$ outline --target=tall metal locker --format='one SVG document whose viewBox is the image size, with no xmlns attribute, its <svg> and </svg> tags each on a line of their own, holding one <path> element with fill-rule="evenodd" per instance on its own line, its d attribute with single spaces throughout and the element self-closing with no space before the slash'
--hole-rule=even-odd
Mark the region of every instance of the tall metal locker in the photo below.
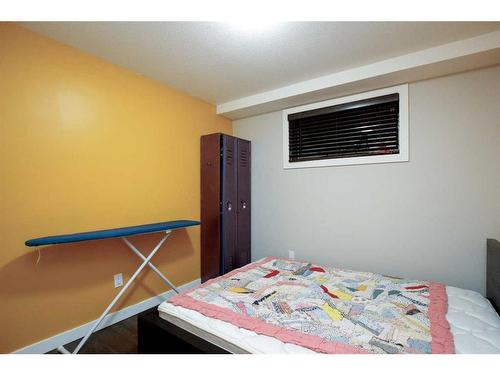
<svg viewBox="0 0 500 375">
<path fill-rule="evenodd" d="M 250 170 L 251 150 L 249 141 L 223 134 L 217 133 L 201 137 L 201 276 L 203 282 L 242 266 L 250 262 L 250 218 L 251 206 L 250 183 Z"/>
</svg>

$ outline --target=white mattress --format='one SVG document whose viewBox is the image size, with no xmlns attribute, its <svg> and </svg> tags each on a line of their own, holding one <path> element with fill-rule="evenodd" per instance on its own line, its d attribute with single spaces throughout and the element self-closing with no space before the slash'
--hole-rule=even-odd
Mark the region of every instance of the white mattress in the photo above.
<svg viewBox="0 0 500 375">
<path fill-rule="evenodd" d="M 450 325 L 454 340 L 456 353 L 464 354 L 500 353 L 500 318 L 489 301 L 480 294 L 473 291 L 446 286 L 448 297 L 448 312 L 446 317 Z"/>
<path fill-rule="evenodd" d="M 488 300 L 478 293 L 473 291 L 446 286 L 449 305 L 446 317 L 450 324 L 455 344 L 455 352 L 461 354 L 500 353 L 500 318 Z M 184 328 L 232 352 L 265 353 L 315 353 L 306 348 L 292 344 L 284 343 L 274 338 L 256 333 L 217 319 L 207 317 L 195 311 L 170 304 L 167 300 L 159 306 L 160 317 L 180 325 Z M 219 338 L 216 343 L 213 339 L 214 335 Z M 185 323 L 184 327 L 179 322 Z M 242 350 L 234 350 L 235 347 Z M 203 333 L 207 333 L 206 338 Z"/>
</svg>

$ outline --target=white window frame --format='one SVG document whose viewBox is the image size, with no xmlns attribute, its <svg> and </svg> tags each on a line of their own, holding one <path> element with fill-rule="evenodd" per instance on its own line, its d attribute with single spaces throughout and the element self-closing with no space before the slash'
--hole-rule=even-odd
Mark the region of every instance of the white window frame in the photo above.
<svg viewBox="0 0 500 375">
<path fill-rule="evenodd" d="M 404 162 L 409 161 L 409 124 L 408 101 L 408 84 L 390 87 L 338 98 L 300 106 L 283 110 L 282 114 L 283 122 L 283 168 L 288 169 L 339 166 L 381 163 Z M 288 115 L 295 113 L 347 103 L 395 93 L 399 93 L 399 131 L 398 135 L 399 143 L 399 154 L 382 155 L 364 156 L 317 160 L 293 162 L 289 162 L 289 132 Z"/>
</svg>

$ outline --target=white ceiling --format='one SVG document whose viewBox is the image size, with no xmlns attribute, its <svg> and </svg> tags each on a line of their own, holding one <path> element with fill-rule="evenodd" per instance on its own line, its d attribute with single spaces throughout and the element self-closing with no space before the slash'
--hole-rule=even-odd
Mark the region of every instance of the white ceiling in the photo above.
<svg viewBox="0 0 500 375">
<path fill-rule="evenodd" d="M 459 22 L 407 22 L 403 23 L 377 22 L 307 22 L 279 23 L 265 31 L 249 32 L 227 23 L 200 22 L 29 22 L 21 24 L 30 29 L 157 80 L 212 103 L 218 104 L 321 76 L 368 64 L 447 43 L 468 38 L 500 29 L 500 22 L 467 23 Z"/>
</svg>

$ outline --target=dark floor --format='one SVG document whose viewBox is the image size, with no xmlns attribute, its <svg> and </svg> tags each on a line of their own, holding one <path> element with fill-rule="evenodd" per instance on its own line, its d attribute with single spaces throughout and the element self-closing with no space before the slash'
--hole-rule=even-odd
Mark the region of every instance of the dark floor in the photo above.
<svg viewBox="0 0 500 375">
<path fill-rule="evenodd" d="M 138 353 L 137 342 L 137 314 L 131 317 L 94 333 L 90 337 L 79 353 L 84 354 L 131 354 Z M 80 340 L 80 339 L 65 345 L 65 348 L 71 352 L 76 348 Z M 46 354 L 58 354 L 57 350 L 53 350 Z"/>
</svg>

